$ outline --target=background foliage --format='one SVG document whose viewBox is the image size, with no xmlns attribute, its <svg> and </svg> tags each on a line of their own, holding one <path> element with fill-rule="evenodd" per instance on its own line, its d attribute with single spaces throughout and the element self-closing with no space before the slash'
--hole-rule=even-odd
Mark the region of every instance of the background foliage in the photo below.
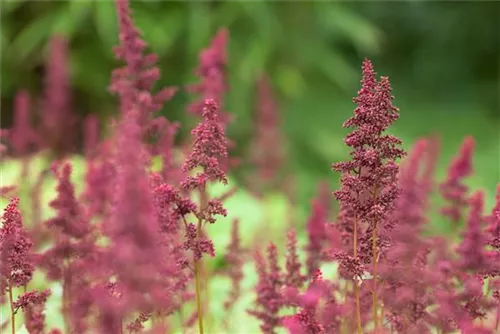
<svg viewBox="0 0 500 334">
<path fill-rule="evenodd" d="M 365 57 L 370 57 L 380 74 L 390 76 L 402 115 L 395 128 L 396 134 L 404 139 L 407 148 L 419 136 L 435 133 L 442 137 L 443 154 L 440 163 L 440 174 L 465 134 L 472 134 L 478 142 L 476 183 L 492 193 L 495 181 L 499 179 L 499 120 L 498 89 L 500 36 L 498 26 L 500 19 L 500 4 L 496 2 L 439 2 L 417 1 L 396 2 L 260 1 L 194 1 L 190 2 L 148 1 L 133 1 L 134 18 L 154 52 L 160 54 L 162 75 L 161 84 L 182 86 L 195 80 L 193 72 L 199 52 L 209 41 L 219 27 L 226 26 L 230 32 L 230 91 L 227 98 L 228 109 L 236 115 L 236 120 L 229 129 L 231 137 L 237 141 L 236 154 L 243 155 L 248 149 L 253 130 L 252 115 L 255 79 L 264 72 L 271 77 L 281 101 L 284 130 L 287 134 L 291 168 L 297 176 L 300 200 L 306 207 L 318 179 L 336 180 L 327 166 L 342 158 L 347 153 L 341 139 L 346 132 L 340 125 L 353 109 L 351 99 L 358 87 L 360 62 Z M 117 25 L 113 1 L 1 1 L 0 10 L 2 128 L 10 124 L 12 99 L 17 89 L 26 88 L 36 95 L 41 88 L 47 41 L 54 34 L 65 35 L 70 41 L 70 60 L 76 112 L 82 115 L 95 113 L 104 118 L 116 112 L 116 101 L 106 90 L 111 69 L 116 66 L 111 49 L 117 42 Z M 183 119 L 188 96 L 183 91 L 162 111 L 171 119 Z M 190 130 L 187 126 L 182 129 L 184 135 Z"/>
</svg>

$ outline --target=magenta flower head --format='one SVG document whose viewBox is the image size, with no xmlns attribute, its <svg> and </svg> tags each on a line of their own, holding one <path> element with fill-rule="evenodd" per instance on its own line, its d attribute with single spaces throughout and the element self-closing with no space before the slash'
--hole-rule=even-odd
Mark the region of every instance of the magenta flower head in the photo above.
<svg viewBox="0 0 500 334">
<path fill-rule="evenodd" d="M 400 147 L 402 141 L 391 135 L 382 134 L 399 116 L 398 109 L 392 105 L 391 87 L 387 77 L 382 77 L 380 83 L 376 81 L 372 63 L 366 59 L 363 64 L 363 72 L 362 87 L 354 101 L 357 105 L 353 116 L 344 123 L 344 127 L 355 128 L 352 132 L 346 136 L 345 142 L 351 149 L 352 161 L 335 163 L 332 169 L 342 173 L 342 188 L 333 194 L 343 206 L 347 206 L 354 214 L 354 220 L 367 224 L 367 233 L 362 237 L 363 249 L 362 255 L 366 262 L 372 257 L 372 250 L 371 239 L 373 230 L 381 230 L 392 227 L 387 219 L 392 211 L 399 191 L 397 181 L 398 167 L 394 161 L 404 156 L 405 152 Z"/>
<path fill-rule="evenodd" d="M 50 202 L 50 206 L 57 211 L 57 216 L 47 221 L 47 226 L 58 230 L 69 237 L 81 238 L 91 231 L 88 222 L 88 218 L 83 208 L 75 197 L 75 190 L 73 185 L 71 182 L 72 166 L 68 163 L 61 166 L 54 164 L 52 167 L 53 172 L 58 182 L 57 188 L 56 189 L 58 194 L 57 198 Z"/>
<path fill-rule="evenodd" d="M 87 157 L 92 158 L 96 155 L 100 137 L 99 121 L 96 115 L 88 115 L 84 121 L 84 152 Z"/>
<path fill-rule="evenodd" d="M 420 230 L 420 225 L 425 222 L 425 205 L 427 198 L 426 188 L 427 180 L 421 178 L 422 170 L 427 166 L 424 166 L 426 156 L 428 149 L 429 142 L 424 139 L 419 139 L 413 147 L 407 160 L 402 163 L 399 176 L 399 182 L 401 189 L 401 193 L 397 201 L 397 209 L 394 213 L 394 217 L 398 225 L 406 225 L 416 231 Z"/>
<path fill-rule="evenodd" d="M 488 222 L 488 226 L 485 232 L 489 233 L 490 237 L 489 245 L 495 249 L 500 253 L 500 183 L 498 186 L 497 184 L 496 202 L 492 211 L 491 215 L 487 218 Z"/>
<path fill-rule="evenodd" d="M 45 333 L 45 305 L 49 296 L 51 295 L 51 290 L 46 290 L 41 292 L 35 291 L 27 292 L 19 296 L 18 300 L 13 304 L 15 310 L 21 309 L 25 312 L 26 318 L 25 324 L 27 329 L 28 329 L 29 333 L 40 334 Z"/>
<path fill-rule="evenodd" d="M 276 246 L 271 243 L 268 248 L 268 265 L 260 252 L 255 252 L 255 260 L 258 277 L 258 283 L 256 287 L 257 293 L 256 308 L 247 312 L 261 321 L 261 331 L 266 334 L 271 334 L 275 333 L 277 328 L 281 325 L 281 318 L 279 312 L 283 305 L 283 298 L 281 291 L 283 284 L 283 275 L 278 264 L 278 256 Z"/>
<path fill-rule="evenodd" d="M 449 166 L 446 180 L 440 186 L 441 194 L 448 203 L 446 206 L 441 209 L 441 213 L 452 221 L 456 225 L 462 218 L 464 208 L 467 206 L 467 195 L 468 187 L 463 182 L 464 178 L 471 175 L 473 171 L 472 164 L 472 156 L 474 151 L 475 143 L 474 139 L 469 136 L 464 141 L 457 156 L 453 160 Z"/>
<path fill-rule="evenodd" d="M 115 273 L 120 288 L 124 291 L 122 299 L 123 305 L 128 308 L 144 307 L 146 300 L 145 294 L 155 288 L 156 282 L 161 265 L 161 261 L 158 231 L 159 227 L 148 177 L 145 168 L 146 153 L 141 141 L 141 129 L 138 123 L 139 113 L 132 109 L 122 120 L 119 126 L 116 140 L 117 150 L 115 161 L 117 172 L 115 179 L 115 190 L 109 219 L 104 228 L 110 240 L 111 244 L 108 250 L 106 266 Z M 107 307 L 105 302 L 103 307 Z"/>
<path fill-rule="evenodd" d="M 24 286 L 31 280 L 33 274 L 34 268 L 30 252 L 33 245 L 33 243 L 27 232 L 23 226 L 21 214 L 18 208 L 19 202 L 19 198 L 13 198 L 5 209 L 2 218 L 2 225 L 0 229 L 0 241 L 1 259 L 2 263 L 1 268 L 1 288 L 10 287 L 8 288 Z"/>
<path fill-rule="evenodd" d="M 324 246 L 330 237 L 327 233 L 327 225 L 329 206 L 329 199 L 331 196 L 327 190 L 328 196 L 323 195 L 325 189 L 328 190 L 328 186 L 325 184 L 320 184 L 318 197 L 312 201 L 312 211 L 307 223 L 308 243 L 306 247 L 307 255 L 307 260 L 306 262 L 308 275 L 310 276 L 314 274 L 319 268 Z"/>
<path fill-rule="evenodd" d="M 227 140 L 225 136 L 224 129 L 219 119 L 219 105 L 212 99 L 207 99 L 204 106 L 203 113 L 204 120 L 194 129 L 191 132 L 194 137 L 194 146 L 191 153 L 185 162 L 183 169 L 184 172 L 188 172 L 200 166 L 204 170 L 197 173 L 196 176 L 188 176 L 182 184 L 183 188 L 188 189 L 198 188 L 203 189 L 208 181 L 218 181 L 227 184 L 227 178 L 225 172 L 221 169 L 220 160 L 228 157 L 227 148 Z"/>
<path fill-rule="evenodd" d="M 487 235 L 484 232 L 484 224 L 485 220 L 483 216 L 484 204 L 484 193 L 479 191 L 473 194 L 469 199 L 470 207 L 469 215 L 467 221 L 467 225 L 463 235 L 463 239 L 457 249 L 457 252 L 460 256 L 460 262 L 457 267 L 462 271 L 465 272 L 469 271 L 473 273 L 485 272 L 490 268 L 491 262 L 491 258 L 485 247 L 488 241 Z"/>
<path fill-rule="evenodd" d="M 227 311 L 232 307 L 240 296 L 241 292 L 241 285 L 243 278 L 243 263 L 244 265 L 243 253 L 244 251 L 241 246 L 241 241 L 239 235 L 239 221 L 235 219 L 232 226 L 231 241 L 227 248 L 225 259 L 227 264 L 227 274 L 232 282 L 232 287 L 228 299 L 224 303 L 224 307 Z"/>
<path fill-rule="evenodd" d="M 189 111 L 202 116 L 206 99 L 213 99 L 219 102 L 222 110 L 224 109 L 224 95 L 227 89 L 226 76 L 225 72 L 227 63 L 227 56 L 228 30 L 224 28 L 219 30 L 209 47 L 201 52 L 199 61 L 199 65 L 195 72 L 200 79 L 199 83 L 188 86 L 188 91 L 200 95 L 199 99 L 191 104 L 188 108 Z M 221 120 L 225 125 L 228 120 L 228 115 L 221 113 Z"/>
<path fill-rule="evenodd" d="M 301 272 L 301 264 L 298 257 L 297 248 L 297 242 L 296 233 L 295 229 L 291 229 L 287 234 L 287 244 L 286 263 L 286 267 L 285 284 L 288 286 L 294 287 L 298 289 L 302 287 L 306 279 L 306 278 Z"/>
<path fill-rule="evenodd" d="M 152 117 L 152 113 L 161 109 L 164 103 L 171 99 L 176 92 L 176 88 L 170 87 L 166 87 L 162 89 L 156 94 L 152 94 L 152 89 L 154 85 L 160 78 L 160 71 L 156 65 L 157 57 L 155 54 L 145 54 L 147 43 L 141 39 L 140 34 L 131 17 L 130 5 L 128 0 L 116 0 L 117 12 L 119 24 L 119 35 L 120 45 L 114 49 L 116 58 L 125 62 L 126 66 L 113 70 L 111 82 L 109 89 L 112 93 L 117 93 L 120 97 L 123 116 L 134 105 L 139 111 L 139 124 L 145 133 L 149 128 L 149 123 Z"/>
<path fill-rule="evenodd" d="M 276 177 L 282 170 L 285 160 L 285 156 L 283 138 L 280 128 L 280 117 L 278 107 L 273 94 L 271 85 L 268 78 L 264 76 L 257 81 L 257 103 L 255 123 L 255 134 L 254 145 L 252 145 L 252 161 L 258 169 L 258 178 L 262 181 L 264 185 L 277 181 Z"/>
<path fill-rule="evenodd" d="M 71 96 L 68 57 L 68 42 L 62 37 L 56 36 L 52 38 L 50 48 L 50 57 L 47 65 L 45 81 L 44 94 L 41 119 L 41 130 L 46 145 L 56 151 L 56 153 L 65 153 L 75 148 L 76 134 L 75 128 L 77 120 L 76 116 L 71 112 Z"/>
<path fill-rule="evenodd" d="M 7 136 L 10 144 L 15 155 L 23 155 L 29 153 L 39 143 L 38 136 L 35 129 L 31 126 L 30 103 L 30 97 L 28 91 L 21 91 L 16 94 L 14 105 L 14 119 L 12 128 L 8 130 Z"/>
<path fill-rule="evenodd" d="M 111 234 L 115 237 L 120 237 L 135 231 L 136 232 L 128 236 L 133 238 L 127 241 L 134 241 L 135 246 L 148 248 L 154 244 L 156 232 L 156 226 L 154 217 L 152 214 L 154 210 L 148 178 L 145 168 L 145 153 L 140 138 L 140 130 L 137 120 L 138 115 L 133 110 L 123 118 L 118 134 L 117 143 L 117 154 L 115 163 L 117 168 L 116 186 L 111 224 L 112 230 Z"/>
</svg>

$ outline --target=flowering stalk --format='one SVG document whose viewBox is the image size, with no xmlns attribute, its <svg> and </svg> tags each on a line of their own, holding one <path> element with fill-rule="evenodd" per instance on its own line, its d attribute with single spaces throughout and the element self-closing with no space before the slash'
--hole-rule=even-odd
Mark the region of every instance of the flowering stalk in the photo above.
<svg viewBox="0 0 500 334">
<path fill-rule="evenodd" d="M 355 128 L 345 139 L 345 143 L 352 148 L 351 155 L 352 161 L 337 163 L 333 165 L 333 169 L 343 173 L 342 180 L 342 188 L 334 193 L 335 197 L 344 205 L 354 211 L 354 221 L 353 246 L 354 260 L 372 264 L 373 288 L 373 295 L 372 302 L 375 331 L 378 331 L 378 312 L 377 279 L 378 263 L 381 249 L 387 242 L 388 237 L 383 235 L 381 231 L 389 231 L 394 227 L 389 216 L 393 210 L 399 191 L 396 181 L 398 170 L 395 160 L 404 156 L 404 151 L 398 147 L 402 144 L 399 139 L 390 135 L 383 135 L 384 131 L 399 117 L 398 109 L 392 105 L 391 87 L 387 77 L 383 77 L 377 83 L 373 66 L 367 58 L 363 64 L 363 71 L 362 86 L 354 101 L 357 105 L 353 116 L 344 123 L 344 127 Z M 356 313 L 360 312 L 359 297 L 359 276 L 354 275 L 354 286 L 356 301 Z M 361 237 L 361 253 L 358 254 L 358 223 L 367 224 L 365 232 Z M 362 326 L 358 315 L 358 334 Z M 357 268 L 357 272 L 364 272 Z"/>
<path fill-rule="evenodd" d="M 214 257 L 215 253 L 212 242 L 204 236 L 202 230 L 204 222 L 215 223 L 215 215 L 226 215 L 226 210 L 224 209 L 220 200 L 209 200 L 206 191 L 207 181 L 218 181 L 227 184 L 227 178 L 225 172 L 221 169 L 220 160 L 227 159 L 227 140 L 224 133 L 224 128 L 219 119 L 219 105 L 212 99 L 205 99 L 202 115 L 204 119 L 192 132 L 194 139 L 193 150 L 185 162 L 182 170 L 187 173 L 198 167 L 202 167 L 202 172 L 198 172 L 195 176 L 189 176 L 180 184 L 186 191 L 197 189 L 200 191 L 200 207 L 196 214 L 198 222 L 196 227 L 185 222 L 187 240 L 186 242 L 187 248 L 193 251 L 194 270 L 196 289 L 196 294 L 198 314 L 198 324 L 200 333 L 203 333 L 203 317 L 201 297 L 201 261 L 203 253 L 208 253 Z"/>
</svg>

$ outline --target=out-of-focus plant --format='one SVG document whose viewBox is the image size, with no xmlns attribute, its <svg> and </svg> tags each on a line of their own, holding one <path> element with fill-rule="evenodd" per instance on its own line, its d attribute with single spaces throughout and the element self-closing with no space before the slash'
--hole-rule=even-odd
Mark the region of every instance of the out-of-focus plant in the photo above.
<svg viewBox="0 0 500 334">
<path fill-rule="evenodd" d="M 188 69 L 193 67 L 198 51 L 221 25 L 231 30 L 231 80 L 241 82 L 236 90 L 230 95 L 229 100 L 249 98 L 256 78 L 264 72 L 275 79 L 281 94 L 298 95 L 305 85 L 303 78 L 306 73 L 314 73 L 323 76 L 343 89 L 353 88 L 354 67 L 349 63 L 347 55 L 339 49 L 338 45 L 346 45 L 365 54 L 374 54 L 378 51 L 382 35 L 379 29 L 342 3 L 224 2 L 213 1 L 193 2 L 168 2 L 134 1 L 132 5 L 137 23 L 154 52 L 161 57 L 160 69 L 169 73 L 160 84 L 169 84 L 174 81 L 190 82 L 192 74 Z M 103 103 L 109 98 L 106 94 L 107 76 L 113 65 L 111 47 L 117 43 L 117 29 L 113 1 L 48 1 L 44 2 L 10 1 L 1 3 L 2 98 L 8 99 L 21 87 L 38 90 L 40 81 L 39 69 L 43 66 L 47 42 L 53 34 L 64 35 L 69 40 L 72 78 L 78 95 L 92 101 L 83 103 L 84 107 L 100 106 L 91 112 L 104 112 Z"/>
</svg>

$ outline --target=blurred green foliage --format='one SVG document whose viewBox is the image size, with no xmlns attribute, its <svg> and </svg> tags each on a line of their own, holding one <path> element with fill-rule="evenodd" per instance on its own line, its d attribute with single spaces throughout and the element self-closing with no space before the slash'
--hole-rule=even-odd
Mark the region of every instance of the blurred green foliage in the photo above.
<svg viewBox="0 0 500 334">
<path fill-rule="evenodd" d="M 499 177 L 499 123 L 498 89 L 500 37 L 500 2 L 434 2 L 413 0 L 400 2 L 272 1 L 132 1 L 133 17 L 153 52 L 159 53 L 162 78 L 158 85 L 184 85 L 197 81 L 193 73 L 200 50 L 207 46 L 218 28 L 226 26 L 230 32 L 229 69 L 230 90 L 227 97 L 227 109 L 237 116 L 228 133 L 237 143 L 235 153 L 243 156 L 251 142 L 255 78 L 266 72 L 272 79 L 281 103 L 290 156 L 289 167 L 295 171 L 302 203 L 307 204 L 319 178 L 335 179 L 329 169 L 331 162 L 344 159 L 347 153 L 341 138 L 346 132 L 340 125 L 352 112 L 353 106 L 350 102 L 358 87 L 361 59 L 371 57 L 379 74 L 390 76 L 402 115 L 395 128 L 408 149 L 416 137 L 433 133 L 440 134 L 443 139 L 443 155 L 440 166 L 441 173 L 463 137 L 469 133 L 478 139 L 478 166 L 480 185 L 492 190 Z M 113 1 L 1 1 L 0 6 L 2 128 L 9 125 L 11 118 L 10 109 L 15 91 L 25 87 L 35 94 L 41 91 L 47 42 L 53 34 L 62 34 L 70 40 L 70 59 L 75 111 L 81 114 L 96 113 L 104 117 L 116 112 L 116 100 L 106 91 L 111 71 L 117 65 L 111 49 L 118 41 L 116 15 Z M 186 121 L 184 109 L 190 98 L 182 91 L 161 111 L 170 118 Z M 188 119 L 181 133 L 186 134 L 192 121 Z"/>
<path fill-rule="evenodd" d="M 198 54 L 218 28 L 224 26 L 228 27 L 231 33 L 230 74 L 238 84 L 233 86 L 236 96 L 249 92 L 257 76 L 265 71 L 276 79 L 281 91 L 288 95 L 295 95 L 305 86 L 304 77 L 311 72 L 321 74 L 341 88 L 349 88 L 356 80 L 357 69 L 352 66 L 349 57 L 335 47 L 335 43 L 344 41 L 363 54 L 373 54 L 379 51 L 381 32 L 375 26 L 342 3 L 294 2 L 287 3 L 271 2 L 224 2 L 208 1 L 182 2 L 132 1 L 133 17 L 151 48 L 161 59 L 160 67 L 165 74 L 161 83 L 184 84 L 194 80 L 192 70 L 196 63 Z M 8 1 L 1 4 L 2 22 L 2 98 L 11 97 L 21 86 L 38 92 L 40 85 L 40 74 L 44 61 L 44 52 L 49 38 L 54 34 L 64 35 L 70 40 L 72 73 L 75 91 L 81 96 L 90 97 L 99 104 L 107 97 L 106 90 L 110 71 L 116 65 L 111 48 L 118 43 L 114 1 L 46 1 L 42 2 Z"/>
</svg>

